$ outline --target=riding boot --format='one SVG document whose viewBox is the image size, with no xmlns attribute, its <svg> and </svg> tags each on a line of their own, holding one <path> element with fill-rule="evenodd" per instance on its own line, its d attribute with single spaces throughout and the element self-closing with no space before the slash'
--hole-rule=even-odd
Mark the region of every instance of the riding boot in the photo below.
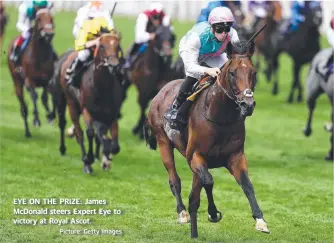
<svg viewBox="0 0 334 243">
<path fill-rule="evenodd" d="M 166 118 L 170 121 L 172 126 L 174 126 L 176 130 L 177 129 L 179 128 L 179 124 L 187 124 L 187 112 L 190 107 L 192 103 L 193 102 L 185 102 L 187 98 L 191 93 L 191 90 L 194 84 L 196 83 L 197 79 L 192 77 L 187 76 L 185 80 L 182 84 L 180 88 L 179 92 L 172 105 L 169 111 L 166 115 Z"/>
<path fill-rule="evenodd" d="M 124 69 L 128 69 L 130 68 L 132 63 L 135 61 L 136 57 L 135 52 L 136 54 L 138 47 L 141 45 L 137 43 L 134 43 L 131 47 L 128 58 L 126 58 L 125 64 L 123 66 Z"/>
<path fill-rule="evenodd" d="M 65 77 L 67 81 L 67 85 L 73 85 L 73 81 L 78 70 L 82 67 L 84 63 L 79 60 L 77 56 L 72 63 L 70 67 L 66 70 L 66 75 Z"/>
<path fill-rule="evenodd" d="M 15 45 L 13 48 L 13 49 L 9 58 L 12 61 L 16 64 L 18 64 L 19 58 L 19 54 L 21 47 L 20 45 Z"/>
</svg>

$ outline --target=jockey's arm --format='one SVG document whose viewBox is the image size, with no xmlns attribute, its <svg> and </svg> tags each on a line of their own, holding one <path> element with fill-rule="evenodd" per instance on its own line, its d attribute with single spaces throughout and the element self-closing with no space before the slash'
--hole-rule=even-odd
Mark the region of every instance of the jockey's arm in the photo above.
<svg viewBox="0 0 334 243">
<path fill-rule="evenodd" d="M 237 31 L 233 28 L 231 27 L 230 31 L 229 34 L 230 32 L 231 44 L 235 46 L 236 45 L 240 42 Z"/>
<path fill-rule="evenodd" d="M 27 35 L 31 26 L 31 24 L 29 19 L 27 16 L 27 8 L 25 3 L 21 3 L 19 7 L 18 20 L 16 26 L 18 30 L 18 31 L 22 33 L 22 35 Z M 22 36 L 25 38 L 26 38 L 26 36 Z"/>
<path fill-rule="evenodd" d="M 183 37 L 187 39 L 183 42 L 180 42 L 179 51 L 180 54 L 184 63 L 185 71 L 190 74 L 192 74 L 196 77 L 197 76 L 201 76 L 205 74 L 206 67 L 199 65 L 198 61 L 201 44 L 199 36 L 195 33 L 190 33 L 189 36 Z"/>
<path fill-rule="evenodd" d="M 327 39 L 332 48 L 334 49 L 334 29 L 333 29 L 329 27 L 327 31 Z"/>
<path fill-rule="evenodd" d="M 135 29 L 135 42 L 138 43 L 144 43 L 149 41 L 150 37 L 150 33 L 147 32 L 146 29 L 148 21 L 148 18 L 145 14 L 141 13 L 140 13 L 137 19 Z"/>
<path fill-rule="evenodd" d="M 109 29 L 111 30 L 115 29 L 115 28 L 113 20 L 110 15 L 110 12 L 106 10 L 106 11 L 103 12 L 103 15 L 107 22 L 108 26 Z"/>
<path fill-rule="evenodd" d="M 77 15 L 75 19 L 73 28 L 72 32 L 73 36 L 77 39 L 79 34 L 80 28 L 82 27 L 83 21 L 87 19 L 88 12 L 88 8 L 84 6 L 77 11 Z"/>
<path fill-rule="evenodd" d="M 85 45 L 87 41 L 88 35 L 87 31 L 83 28 L 81 29 L 80 30 L 80 31 L 78 35 L 78 37 L 75 41 L 75 50 L 78 51 L 85 49 L 86 47 Z"/>
</svg>

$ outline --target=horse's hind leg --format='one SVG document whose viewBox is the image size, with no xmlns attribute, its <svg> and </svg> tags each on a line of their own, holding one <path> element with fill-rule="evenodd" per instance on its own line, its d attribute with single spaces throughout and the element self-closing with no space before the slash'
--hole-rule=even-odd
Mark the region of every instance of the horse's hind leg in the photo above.
<svg viewBox="0 0 334 243">
<path fill-rule="evenodd" d="M 278 82 L 278 70 L 279 66 L 278 53 L 275 53 L 272 58 L 271 62 L 272 62 L 271 64 L 273 69 L 274 83 L 273 85 L 272 92 L 273 95 L 277 95 L 279 91 Z"/>
<path fill-rule="evenodd" d="M 294 92 L 297 87 L 299 88 L 298 101 L 300 101 L 302 100 L 301 87 L 299 77 L 300 70 L 301 66 L 296 62 L 298 61 L 294 61 L 294 71 L 293 69 L 294 74 L 294 78 L 290 91 L 289 97 L 287 101 L 288 103 L 292 103 L 294 99 Z"/>
<path fill-rule="evenodd" d="M 42 98 L 42 102 L 45 109 L 47 113 L 47 116 L 46 116 L 49 123 L 53 121 L 55 118 L 55 99 L 54 99 L 52 94 L 52 97 L 53 109 L 50 113 L 50 109 L 48 103 L 48 92 L 46 87 L 44 88 L 43 89 Z"/>
<path fill-rule="evenodd" d="M 87 163 L 88 165 L 88 166 L 94 162 L 93 145 L 94 135 L 93 120 L 90 114 L 85 107 L 83 111 L 83 116 L 86 126 L 86 133 L 88 140 L 89 145 L 88 152 L 86 156 L 86 158 L 84 158 L 85 168 Z"/>
<path fill-rule="evenodd" d="M 181 195 L 181 180 L 177 173 L 175 166 L 174 156 L 173 152 L 173 148 L 169 141 L 164 139 L 158 139 L 158 144 L 161 157 L 163 163 L 165 167 L 168 172 L 169 178 L 169 182 L 170 188 L 172 192 L 176 199 L 176 205 L 177 203 L 176 209 L 178 216 L 178 223 L 182 224 L 190 222 L 189 221 L 189 216 L 187 212 L 186 211 L 185 206 L 183 203 Z"/>
<path fill-rule="evenodd" d="M 28 87 L 27 85 L 27 89 L 30 94 L 32 101 L 33 101 L 34 109 L 33 111 L 34 117 L 33 123 L 35 127 L 40 127 L 41 125 L 40 118 L 39 120 L 38 104 L 37 106 L 38 95 L 34 87 L 33 87 L 29 85 Z"/>
<path fill-rule="evenodd" d="M 66 123 L 66 102 L 67 104 L 66 99 L 64 94 L 61 94 L 59 99 L 58 110 L 58 124 L 60 131 L 60 145 L 59 150 L 62 156 L 63 155 L 66 153 L 65 139 L 64 134 Z"/>
<path fill-rule="evenodd" d="M 111 143 L 111 153 L 114 155 L 118 154 L 120 151 L 119 139 L 117 138 L 119 137 L 118 133 L 119 129 L 118 126 L 118 122 L 116 119 L 112 124 L 110 130 L 112 138 Z"/>
<path fill-rule="evenodd" d="M 100 158 L 100 146 L 101 144 L 99 139 L 96 135 L 95 138 L 95 142 L 96 146 L 95 151 L 95 158 L 99 160 Z"/>
<path fill-rule="evenodd" d="M 254 191 L 253 186 L 248 176 L 247 161 L 245 155 L 242 153 L 231 157 L 228 163 L 228 169 L 230 172 L 235 178 L 237 182 L 242 188 L 249 202 L 252 212 L 253 217 L 256 221 L 256 230 L 258 230 L 262 232 L 269 233 L 269 231 L 267 227 L 267 225 L 263 218 L 263 214 L 257 202 Z"/>
<path fill-rule="evenodd" d="M 28 124 L 27 119 L 28 114 L 28 110 L 24 99 L 23 87 L 22 83 L 15 83 L 15 85 L 16 95 L 20 103 L 21 108 L 21 114 L 24 120 L 25 130 L 25 137 L 29 138 L 31 135 Z"/>
</svg>

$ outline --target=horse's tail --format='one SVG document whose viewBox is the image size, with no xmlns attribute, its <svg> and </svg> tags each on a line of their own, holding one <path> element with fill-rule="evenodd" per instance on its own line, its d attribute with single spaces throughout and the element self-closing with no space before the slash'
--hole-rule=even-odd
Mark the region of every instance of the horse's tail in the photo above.
<svg viewBox="0 0 334 243">
<path fill-rule="evenodd" d="M 144 136 L 146 141 L 146 144 L 149 144 L 150 149 L 155 150 L 156 150 L 157 146 L 157 141 L 154 133 L 150 127 L 149 126 L 147 120 L 146 120 L 143 127 Z"/>
</svg>

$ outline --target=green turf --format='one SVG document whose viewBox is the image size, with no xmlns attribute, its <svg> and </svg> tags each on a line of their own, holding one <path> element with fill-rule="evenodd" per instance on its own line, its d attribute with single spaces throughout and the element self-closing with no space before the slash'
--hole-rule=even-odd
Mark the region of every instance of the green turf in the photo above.
<svg viewBox="0 0 334 243">
<path fill-rule="evenodd" d="M 286 100 L 291 83 L 291 60 L 286 56 L 281 56 L 280 85 L 280 94 L 276 97 L 270 96 L 271 84 L 267 84 L 261 74 L 255 94 L 257 106 L 253 116 L 247 119 L 246 153 L 249 163 L 249 173 L 256 192 L 257 199 L 271 230 L 271 235 L 263 234 L 256 231 L 248 202 L 242 191 L 229 173 L 224 169 L 211 170 L 215 181 L 214 195 L 218 209 L 223 212 L 224 218 L 220 223 L 212 224 L 207 221 L 207 202 L 204 192 L 198 215 L 199 239 L 190 241 L 190 226 L 176 224 L 175 200 L 170 191 L 167 174 L 161 162 L 158 152 L 150 150 L 130 132 L 139 115 L 139 109 L 136 102 L 137 92 L 132 86 L 122 110 L 123 118 L 120 123 L 120 137 L 121 153 L 115 157 L 111 172 L 103 172 L 98 162 L 94 164 L 94 174 L 90 176 L 83 174 L 79 147 L 74 140 L 66 140 L 68 154 L 61 157 L 58 151 L 59 143 L 58 127 L 47 123 L 41 103 L 39 107 L 42 120 L 42 128 L 32 127 L 32 104 L 29 97 L 26 93 L 26 100 L 29 105 L 29 121 L 33 137 L 29 139 L 24 138 L 23 122 L 21 118 L 19 105 L 14 93 L 13 84 L 9 75 L 5 55 L 1 56 L 1 118 L 0 122 L 1 134 L 1 187 L 0 242 L 152 242 L 156 243 L 165 242 L 333 242 L 333 164 L 322 160 L 329 150 L 329 137 L 323 128 L 323 122 L 330 119 L 330 105 L 325 95 L 319 99 L 314 116 L 313 133 L 310 138 L 305 138 L 301 131 L 306 122 L 307 110 L 305 102 L 291 105 L 287 104 Z M 87 216 L 94 220 L 92 226 L 56 226 L 52 225 L 24 226 L 13 225 L 13 198 L 38 198 L 63 197 L 105 199 L 109 201 L 109 205 L 103 208 L 120 208 L 124 213 L 120 216 Z M 60 13 L 55 16 L 56 32 L 54 44 L 58 54 L 73 46 L 71 30 L 74 17 L 74 13 Z M 104 229 L 120 229 L 124 231 L 124 236 L 60 236 L 59 228 L 83 229 L 87 228 Z M 114 21 L 123 34 L 122 47 L 128 48 L 134 36 L 134 18 L 116 17 Z M 182 195 L 186 205 L 191 186 L 191 173 L 184 159 L 177 155 L 177 169 L 182 180 L 183 188 Z M 15 25 L 17 16 L 15 9 L 10 9 L 10 22 L 6 32 L 5 48 L 16 33 Z M 191 23 L 174 22 L 178 39 L 190 28 Z M 307 67 L 302 72 L 303 85 L 306 77 Z M 329 44 L 322 38 L 323 48 Z"/>
</svg>

